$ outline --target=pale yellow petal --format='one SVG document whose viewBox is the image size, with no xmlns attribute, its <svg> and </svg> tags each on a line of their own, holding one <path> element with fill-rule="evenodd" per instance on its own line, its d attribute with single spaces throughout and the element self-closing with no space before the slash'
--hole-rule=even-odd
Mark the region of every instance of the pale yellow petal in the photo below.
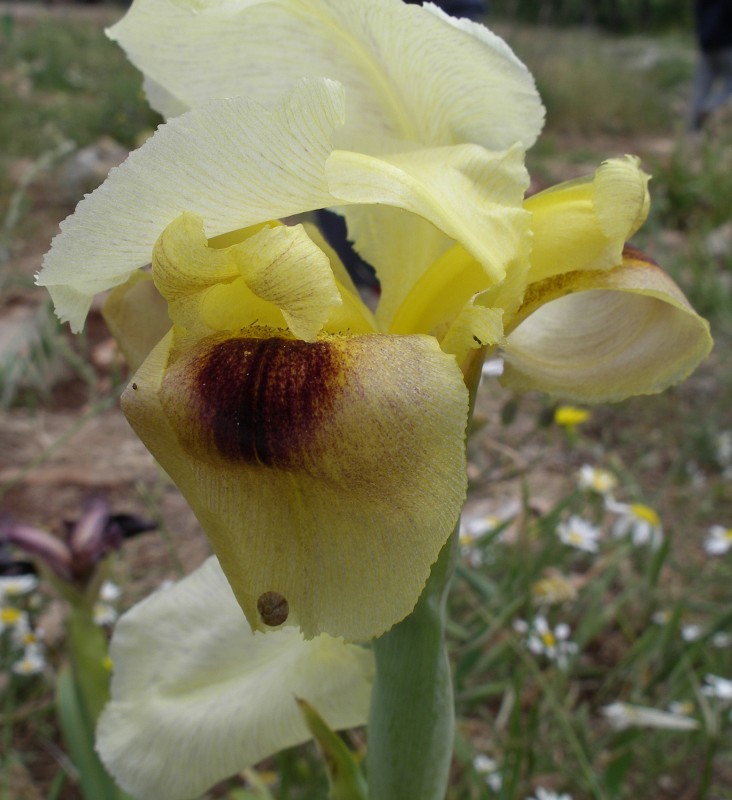
<svg viewBox="0 0 732 800">
<path fill-rule="evenodd" d="M 232 251 L 247 284 L 256 295 L 278 307 L 295 337 L 312 342 L 335 308 L 341 305 L 341 297 L 327 256 L 312 242 L 301 225 L 296 225 L 263 230 Z"/>
<path fill-rule="evenodd" d="M 105 302 L 102 310 L 105 321 L 121 350 L 131 371 L 136 371 L 154 347 L 170 329 L 171 323 L 167 304 L 155 287 L 150 273 L 136 270 L 126 283 L 114 289 Z"/>
<path fill-rule="evenodd" d="M 239 242 L 226 247 L 212 247 L 206 237 L 202 219 L 192 214 L 184 214 L 168 226 L 156 244 L 153 255 L 153 274 L 158 288 L 171 304 L 171 317 L 176 324 L 194 330 L 198 315 L 209 330 L 237 330 L 255 324 L 271 324 L 272 313 L 280 312 L 286 324 L 297 338 L 313 341 L 335 308 L 343 303 L 327 257 L 309 238 L 302 225 L 291 226 L 273 225 L 238 233 Z"/>
<path fill-rule="evenodd" d="M 311 739 L 295 700 L 305 697 L 335 730 L 366 723 L 374 661 L 369 650 L 323 635 L 306 642 L 293 627 L 267 633 L 252 633 L 215 558 L 211 558 L 193 573 L 171 588 L 161 589 L 123 615 L 115 627 L 111 647 L 113 666 L 112 697 L 101 716 L 97 732 L 97 747 L 107 767 L 122 787 L 141 800 L 188 800 L 199 796 L 214 784 L 286 748 Z"/>
<path fill-rule="evenodd" d="M 202 3 L 167 0 L 136 0 L 123 20 L 108 31 L 146 75 L 151 101 L 163 113 L 177 113 L 181 103 L 194 107 L 212 98 L 244 95 L 270 108 L 302 77 L 335 79 L 345 84 L 348 99 L 346 128 L 341 146 L 359 150 L 365 140 L 405 139 L 431 145 L 473 142 L 501 150 L 520 140 L 527 148 L 534 142 L 543 123 L 543 109 L 530 74 L 501 39 L 478 25 L 450 19 L 437 11 L 392 0 L 234 0 Z"/>
<path fill-rule="evenodd" d="M 305 223 L 304 227 L 308 235 L 320 250 L 324 252 L 329 261 L 341 299 L 341 303 L 333 308 L 324 327 L 327 332 L 341 334 L 370 333 L 379 331 L 377 323 L 372 312 L 367 306 L 361 297 L 351 277 L 334 248 L 330 245 L 317 227 L 310 223 Z"/>
<path fill-rule="evenodd" d="M 350 203 L 383 203 L 413 212 L 428 221 L 445 235 L 459 242 L 478 262 L 486 273 L 485 289 L 504 280 L 508 265 L 522 249 L 528 235 L 529 216 L 521 207 L 527 180 L 522 151 L 517 147 L 503 153 L 491 153 L 478 146 L 464 145 L 448 148 L 405 152 L 381 158 L 345 151 L 335 151 L 327 162 L 328 183 L 333 194 Z M 376 316 L 386 326 L 414 284 L 421 276 L 419 271 L 438 257 L 440 252 L 433 253 L 432 259 L 421 259 L 418 265 L 408 261 L 400 266 L 382 255 L 394 244 L 402 253 L 411 246 L 415 231 L 411 228 L 399 229 L 397 218 L 388 229 L 389 236 L 379 239 L 370 236 L 367 242 L 356 239 L 355 248 L 375 268 L 381 284 L 382 297 Z M 345 217 L 353 227 L 351 209 L 344 209 Z M 365 213 L 354 209 L 354 214 Z"/>
<path fill-rule="evenodd" d="M 638 159 L 628 156 L 621 159 L 611 159 L 602 164 L 594 175 L 560 184 L 533 196 L 525 201 L 525 207 L 532 215 L 533 246 L 529 282 L 543 280 L 557 274 L 585 269 L 593 270 L 612 267 L 620 263 L 624 246 L 646 218 L 650 203 L 647 187 L 649 176 L 640 169 Z"/>
<path fill-rule="evenodd" d="M 269 592 L 287 599 L 290 617 L 309 637 L 323 631 L 357 641 L 379 635 L 411 611 L 440 549 L 449 536 L 463 502 L 465 489 L 464 432 L 467 415 L 467 391 L 454 358 L 442 352 L 433 337 L 362 336 L 328 338 L 312 344 L 278 338 L 254 338 L 262 332 L 253 331 L 234 338 L 209 337 L 171 363 L 172 336 L 155 349 L 124 394 L 123 408 L 134 429 L 182 491 L 208 535 L 240 603 L 253 627 L 265 627 L 256 603 Z"/>
<path fill-rule="evenodd" d="M 391 333 L 433 333 L 440 336 L 444 330 L 465 307 L 467 303 L 489 309 L 498 309 L 510 319 L 523 301 L 526 277 L 529 266 L 530 237 L 517 241 L 517 249 L 507 263 L 506 276 L 500 283 L 492 286 L 481 264 L 460 245 L 453 245 L 425 271 L 412 287 L 392 317 L 389 329 Z M 479 315 L 483 312 L 471 312 Z"/>
<path fill-rule="evenodd" d="M 60 317 L 71 322 L 73 331 L 80 329 L 93 295 L 124 282 L 134 270 L 150 263 L 153 245 L 164 228 L 184 211 L 194 212 L 204 219 L 206 235 L 210 237 L 276 218 L 333 204 L 324 179 L 324 164 L 331 149 L 330 136 L 344 118 L 344 95 L 341 87 L 329 81 L 302 82 L 274 111 L 268 111 L 246 99 L 215 100 L 160 127 L 156 133 L 119 168 L 112 171 L 105 183 L 80 203 L 73 215 L 63 222 L 36 282 L 49 288 Z"/>
<path fill-rule="evenodd" d="M 712 343 L 707 322 L 696 314 L 678 288 L 666 274 L 636 251 L 628 249 L 622 266 L 609 270 L 568 273 L 531 286 L 517 320 L 522 320 L 510 334 L 505 345 L 505 369 L 502 380 L 507 386 L 520 391 L 535 389 L 569 399 L 592 402 L 620 400 L 632 395 L 658 392 L 684 379 L 709 353 Z"/>
<path fill-rule="evenodd" d="M 405 304 L 405 292 L 409 286 L 417 283 L 436 261 L 455 244 L 453 240 L 427 220 L 403 209 L 377 204 L 368 206 L 356 205 L 340 210 L 347 219 L 349 240 L 355 242 L 355 248 L 368 263 L 377 265 L 382 291 L 377 309 L 377 318 L 382 329 L 393 328 L 394 317 L 399 306 Z M 400 325 L 399 332 L 425 331 L 429 328 L 411 327 Z"/>
<path fill-rule="evenodd" d="M 462 309 L 449 326 L 445 334 L 440 340 L 441 348 L 446 352 L 454 355 L 458 364 L 463 364 L 469 352 L 475 349 L 495 345 L 503 339 L 502 310 L 482 307 L 471 302 Z"/>
</svg>

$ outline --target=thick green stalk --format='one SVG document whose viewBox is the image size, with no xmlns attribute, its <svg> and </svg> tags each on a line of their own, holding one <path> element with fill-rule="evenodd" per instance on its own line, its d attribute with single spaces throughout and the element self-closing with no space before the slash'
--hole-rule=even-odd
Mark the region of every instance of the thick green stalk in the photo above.
<svg viewBox="0 0 732 800">
<path fill-rule="evenodd" d="M 445 638 L 447 593 L 454 570 L 459 531 L 459 519 L 455 531 L 443 548 L 432 570 L 422 594 L 412 613 L 373 643 L 376 667 L 368 727 L 368 745 L 367 768 L 370 800 L 445 800 L 454 741 L 454 706 L 452 682 Z M 471 351 L 461 367 L 469 395 L 468 421 L 472 417 L 482 366 L 489 349 L 483 347 Z"/>
<path fill-rule="evenodd" d="M 443 548 L 414 611 L 405 619 L 373 643 L 376 669 L 368 728 L 368 754 L 367 767 L 370 800 L 443 800 L 447 788 L 454 736 L 454 708 L 452 684 L 445 640 L 445 610 L 447 593 L 454 566 L 454 553 L 457 536 L 453 535 Z"/>
</svg>

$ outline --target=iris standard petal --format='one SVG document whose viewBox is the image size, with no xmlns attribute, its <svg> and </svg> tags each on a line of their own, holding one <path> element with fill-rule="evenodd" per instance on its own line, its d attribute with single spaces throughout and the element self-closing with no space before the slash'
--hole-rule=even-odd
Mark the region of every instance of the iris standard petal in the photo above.
<svg viewBox="0 0 732 800">
<path fill-rule="evenodd" d="M 290 621 L 296 622 L 308 637 L 324 632 L 358 641 L 378 636 L 411 611 L 442 546 L 451 533 L 464 500 L 466 484 L 464 442 L 468 399 L 461 373 L 453 357 L 442 352 L 435 338 L 424 336 L 331 336 L 309 344 L 258 328 L 233 336 L 213 336 L 178 349 L 173 332 L 152 352 L 123 396 L 123 410 L 136 432 L 184 494 L 206 532 L 252 628 L 267 627 L 258 602 L 272 592 L 288 601 Z"/>
<path fill-rule="evenodd" d="M 523 207 L 532 214 L 533 242 L 529 282 L 543 280 L 557 274 L 584 269 L 591 270 L 609 268 L 620 263 L 624 246 L 645 220 L 650 204 L 647 186 L 650 177 L 641 170 L 637 158 L 627 156 L 621 159 L 611 159 L 603 163 L 593 175 L 556 185 L 527 199 Z"/>
<path fill-rule="evenodd" d="M 521 321 L 508 337 L 504 347 L 506 363 L 502 381 L 511 388 L 520 391 L 535 389 L 573 400 L 593 402 L 620 400 L 632 395 L 656 393 L 684 379 L 710 352 L 712 344 L 708 323 L 695 312 L 677 286 L 663 271 L 635 249 L 626 248 L 622 265 L 610 270 L 575 272 L 547 279 L 530 287 L 518 316 Z"/>
<path fill-rule="evenodd" d="M 344 93 L 337 83 L 322 80 L 302 83 L 273 111 L 268 111 L 246 99 L 215 100 L 164 125 L 93 193 L 80 202 L 74 214 L 61 224 L 61 234 L 55 238 L 36 281 L 48 287 L 61 320 L 69 321 L 73 330 L 80 330 L 94 294 L 123 283 L 134 270 L 150 263 L 152 248 L 162 230 L 185 210 L 202 216 L 208 237 L 333 203 L 324 178 L 324 163 L 331 150 L 330 137 L 344 117 Z"/>
<path fill-rule="evenodd" d="M 223 2 L 183 2 L 172 0 L 136 0 L 125 17 L 108 31 L 146 76 L 153 105 L 166 115 L 178 113 L 181 106 L 194 107 L 212 98 L 245 95 L 270 108 L 302 77 L 338 79 L 347 88 L 347 121 L 341 146 L 373 152 L 364 143 L 388 139 L 407 140 L 430 145 L 476 142 L 490 148 L 504 149 L 518 142 L 531 147 L 543 124 L 543 109 L 530 74 L 501 39 L 479 25 L 451 19 L 433 7 L 423 8 L 393 0 L 238 0 Z"/>
<path fill-rule="evenodd" d="M 155 593 L 125 614 L 117 623 L 110 648 L 113 662 L 112 697 L 101 716 L 97 731 L 97 747 L 104 762 L 123 788 L 141 800 L 184 800 L 197 797 L 210 786 L 280 750 L 311 739 L 295 699 L 306 698 L 335 730 L 366 723 L 374 661 L 369 651 L 323 634 L 307 642 L 292 626 L 267 633 L 252 633 L 215 557 L 175 586 Z"/>
</svg>

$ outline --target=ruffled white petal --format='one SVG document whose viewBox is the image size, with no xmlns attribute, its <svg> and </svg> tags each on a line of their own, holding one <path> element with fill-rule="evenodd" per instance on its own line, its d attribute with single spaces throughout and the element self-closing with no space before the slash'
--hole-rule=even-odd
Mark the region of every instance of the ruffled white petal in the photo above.
<svg viewBox="0 0 732 800">
<path fill-rule="evenodd" d="M 362 725 L 367 719 L 373 663 L 370 651 L 324 635 L 306 642 L 293 627 L 267 633 L 252 633 L 216 560 L 212 558 L 173 588 L 160 590 L 125 614 L 117 624 L 110 649 L 113 662 L 112 698 L 99 720 L 96 744 L 104 762 L 123 788 L 141 800 L 184 800 L 198 796 L 210 786 L 284 748 L 309 740 L 310 736 L 294 698 L 306 698 L 334 730 Z"/>
<path fill-rule="evenodd" d="M 206 3 L 175 0 L 136 0 L 123 20 L 109 30 L 109 35 L 124 47 L 132 61 L 145 73 L 151 102 L 164 114 L 175 114 L 182 104 L 192 108 L 212 98 L 247 96 L 270 108 L 302 77 L 336 79 L 346 86 L 348 100 L 344 147 L 361 150 L 365 141 L 405 139 L 429 145 L 475 142 L 500 150 L 520 141 L 526 148 L 534 142 L 543 124 L 543 111 L 532 77 L 503 41 L 480 25 L 451 19 L 434 7 L 425 9 L 395 0 L 234 0 Z"/>
<path fill-rule="evenodd" d="M 334 203 L 324 179 L 324 164 L 331 149 L 330 138 L 335 128 L 344 120 L 344 95 L 341 86 L 331 81 L 302 82 L 274 111 L 268 111 L 247 99 L 213 101 L 170 122 L 161 128 L 96 190 L 79 204 L 75 213 L 63 223 L 38 276 L 38 284 L 48 286 L 59 316 L 77 332 L 81 327 L 94 294 L 124 282 L 135 269 L 150 263 L 153 245 L 164 228 L 184 211 L 194 212 L 203 218 L 208 237 L 262 222 Z"/>
</svg>

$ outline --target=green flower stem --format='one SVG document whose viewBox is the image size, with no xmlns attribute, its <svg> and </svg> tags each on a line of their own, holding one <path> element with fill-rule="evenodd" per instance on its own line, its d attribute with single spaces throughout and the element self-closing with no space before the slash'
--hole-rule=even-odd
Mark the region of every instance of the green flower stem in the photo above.
<svg viewBox="0 0 732 800">
<path fill-rule="evenodd" d="M 104 663 L 108 651 L 106 635 L 103 630 L 94 622 L 92 609 L 85 605 L 77 605 L 70 608 L 68 628 L 70 652 L 74 682 L 84 709 L 92 728 L 109 698 L 110 670 Z"/>
<path fill-rule="evenodd" d="M 446 598 L 454 567 L 454 554 L 457 535 L 453 535 L 443 548 L 414 611 L 405 619 L 373 643 L 376 665 L 376 675 L 372 695 L 368 732 L 367 772 L 370 800 L 443 800 L 447 787 L 454 740 L 454 708 L 452 683 L 445 640 Z"/>
<path fill-rule="evenodd" d="M 373 643 L 376 667 L 368 727 L 368 746 L 367 765 L 369 798 L 376 800 L 445 800 L 453 749 L 455 716 L 452 681 L 445 638 L 447 597 L 455 566 L 459 529 L 459 519 L 455 530 L 439 555 L 417 604 L 412 613 Z M 469 394 L 468 421 L 472 418 L 483 362 L 489 350 L 484 347 L 471 351 L 461 367 Z"/>
</svg>

